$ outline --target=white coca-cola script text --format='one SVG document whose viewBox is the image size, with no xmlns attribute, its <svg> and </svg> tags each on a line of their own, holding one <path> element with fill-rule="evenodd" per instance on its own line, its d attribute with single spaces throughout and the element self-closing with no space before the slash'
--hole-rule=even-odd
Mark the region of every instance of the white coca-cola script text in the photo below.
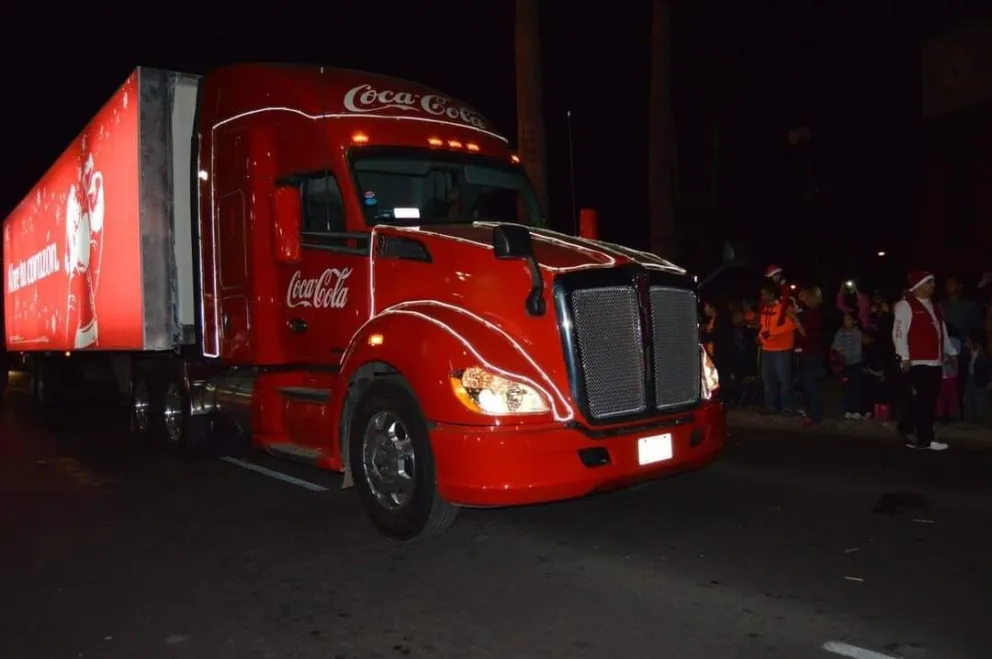
<svg viewBox="0 0 992 659">
<path fill-rule="evenodd" d="M 364 84 L 351 89 L 344 95 L 343 104 L 348 111 L 358 113 L 368 113 L 391 109 L 411 112 L 423 112 L 430 115 L 464 123 L 483 130 L 486 126 L 484 119 L 470 108 L 459 105 L 450 98 L 436 94 L 422 95 L 410 92 L 399 92 L 392 90 L 377 90 L 370 85 Z"/>
<path fill-rule="evenodd" d="M 348 294 L 347 279 L 352 273 L 352 268 L 336 269 L 328 268 L 318 277 L 304 277 L 298 269 L 292 276 L 287 289 L 286 300 L 287 308 L 307 307 L 316 309 L 343 308 L 348 304 Z"/>
</svg>

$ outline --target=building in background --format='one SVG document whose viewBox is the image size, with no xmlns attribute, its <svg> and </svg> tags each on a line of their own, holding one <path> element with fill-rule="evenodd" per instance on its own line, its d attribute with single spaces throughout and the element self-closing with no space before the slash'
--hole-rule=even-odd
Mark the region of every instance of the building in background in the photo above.
<svg viewBox="0 0 992 659">
<path fill-rule="evenodd" d="M 950 29 L 925 41 L 922 48 L 922 110 L 926 125 L 926 167 L 923 193 L 921 230 L 916 236 L 919 265 L 968 275 L 992 268 L 992 116 L 992 15 Z"/>
</svg>

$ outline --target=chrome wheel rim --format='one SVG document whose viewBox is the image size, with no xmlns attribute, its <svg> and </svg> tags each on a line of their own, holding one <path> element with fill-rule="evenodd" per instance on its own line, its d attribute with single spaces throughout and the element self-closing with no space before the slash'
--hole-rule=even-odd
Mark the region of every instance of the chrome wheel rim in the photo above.
<svg viewBox="0 0 992 659">
<path fill-rule="evenodd" d="M 134 388 L 132 396 L 132 407 L 135 426 L 140 432 L 144 433 L 148 432 L 150 425 L 150 409 L 149 394 L 147 385 L 144 381 L 140 381 Z"/>
<path fill-rule="evenodd" d="M 396 510 L 407 504 L 411 498 L 415 485 L 415 456 L 411 438 L 407 429 L 398 416 L 391 412 L 383 411 L 375 414 L 367 425 L 363 436 L 362 457 L 363 470 L 371 492 L 380 505 L 389 510 Z"/>
<path fill-rule="evenodd" d="M 163 409 L 164 424 L 166 432 L 167 438 L 171 443 L 177 443 L 182 439 L 183 431 L 184 410 L 183 397 L 178 387 L 175 383 L 170 383 L 167 388 L 164 400 Z"/>
</svg>

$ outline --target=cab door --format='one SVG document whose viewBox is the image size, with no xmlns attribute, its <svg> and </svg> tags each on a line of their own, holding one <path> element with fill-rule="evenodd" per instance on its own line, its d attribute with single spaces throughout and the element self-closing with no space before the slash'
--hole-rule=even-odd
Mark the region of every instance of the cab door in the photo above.
<svg viewBox="0 0 992 659">
<path fill-rule="evenodd" d="M 246 138 L 243 130 L 218 135 L 216 139 L 215 194 L 214 235 L 219 238 L 215 266 L 220 325 L 220 354 L 227 362 L 242 363 L 251 360 L 248 282 L 249 265 L 247 236 L 248 198 L 246 187 L 248 179 Z"/>
<path fill-rule="evenodd" d="M 347 233 L 345 221 L 345 205 L 337 177 L 331 171 L 304 178 L 299 182 L 301 213 L 301 228 L 302 260 L 297 264 L 280 266 L 280 279 L 284 293 L 285 339 L 289 354 L 294 362 L 313 366 L 336 367 L 358 328 L 368 320 L 370 304 L 369 275 L 369 233 Z"/>
</svg>

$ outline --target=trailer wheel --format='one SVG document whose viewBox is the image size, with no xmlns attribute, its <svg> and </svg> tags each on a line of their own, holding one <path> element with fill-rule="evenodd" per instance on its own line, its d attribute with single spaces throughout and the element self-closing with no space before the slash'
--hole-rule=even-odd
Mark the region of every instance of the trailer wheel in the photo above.
<svg viewBox="0 0 992 659">
<path fill-rule="evenodd" d="M 210 417 L 203 415 L 192 416 L 189 393 L 184 382 L 176 378 L 170 378 L 164 387 L 161 409 L 162 435 L 168 446 L 181 457 L 190 458 L 201 458 L 210 454 L 212 447 Z"/>
<path fill-rule="evenodd" d="M 41 399 L 39 389 L 39 385 L 41 377 L 41 365 L 39 359 L 33 358 L 28 362 L 27 369 L 29 394 L 33 403 L 40 405 Z"/>
<path fill-rule="evenodd" d="M 37 406 L 42 409 L 50 409 L 58 406 L 64 387 L 63 381 L 65 378 L 67 369 L 58 364 L 51 359 L 38 358 L 33 361 L 31 369 L 31 394 Z"/>
<path fill-rule="evenodd" d="M 427 424 L 414 395 L 402 379 L 394 376 L 376 378 L 360 397 L 350 428 L 349 464 L 362 505 L 374 525 L 386 536 L 403 541 L 440 534 L 454 522 L 458 508 L 440 498 L 436 488 L 435 466 Z"/>
<path fill-rule="evenodd" d="M 146 436 L 151 432 L 153 415 L 151 404 L 151 395 L 148 381 L 145 377 L 140 377 L 132 384 L 130 405 L 131 409 L 132 430 L 137 434 Z"/>
</svg>

